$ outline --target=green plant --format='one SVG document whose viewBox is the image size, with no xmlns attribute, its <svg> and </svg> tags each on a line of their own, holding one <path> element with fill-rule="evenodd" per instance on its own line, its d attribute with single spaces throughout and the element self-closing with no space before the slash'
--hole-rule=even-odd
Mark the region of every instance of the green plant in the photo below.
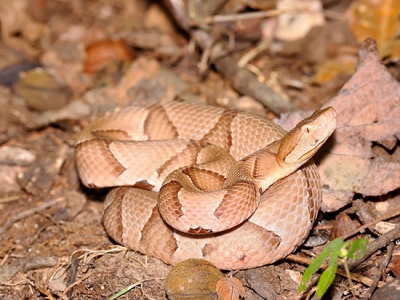
<svg viewBox="0 0 400 300">
<path fill-rule="evenodd" d="M 338 238 L 329 243 L 319 255 L 313 259 L 309 266 L 304 273 L 298 291 L 300 293 L 306 289 L 306 284 L 313 274 L 318 271 L 321 265 L 329 258 L 328 266 L 321 275 L 318 281 L 316 295 L 320 300 L 334 280 L 338 266 L 338 264 L 342 264 L 346 272 L 352 294 L 354 295 L 353 285 L 347 263 L 348 259 L 352 259 L 356 260 L 361 258 L 364 255 L 368 241 L 367 239 L 357 239 L 351 243 L 348 241 L 344 242 L 342 239 Z"/>
</svg>

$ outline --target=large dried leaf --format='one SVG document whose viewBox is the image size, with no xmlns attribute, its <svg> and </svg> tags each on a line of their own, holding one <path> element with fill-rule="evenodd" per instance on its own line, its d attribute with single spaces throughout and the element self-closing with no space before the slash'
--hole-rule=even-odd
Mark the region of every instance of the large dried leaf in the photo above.
<svg viewBox="0 0 400 300">
<path fill-rule="evenodd" d="M 368 196 L 376 196 L 385 194 L 396 189 L 400 186 L 400 162 L 396 155 L 397 150 L 396 144 L 400 134 L 400 84 L 390 74 L 381 62 L 376 43 L 369 38 L 363 44 L 360 51 L 360 61 L 355 74 L 343 88 L 337 97 L 330 101 L 327 105 L 334 107 L 338 113 L 338 127 L 333 137 L 333 145 L 329 153 L 322 162 L 319 170 L 325 185 L 331 190 L 356 192 Z M 379 151 L 386 148 L 388 151 Z"/>
<path fill-rule="evenodd" d="M 368 39 L 361 45 L 360 58 L 356 71 L 352 77 L 344 86 L 336 97 L 325 105 L 335 107 L 338 114 L 338 126 L 336 131 L 317 157 L 320 162 L 319 169 L 324 189 L 322 210 L 327 211 L 334 211 L 344 206 L 352 200 L 354 193 L 358 193 L 366 196 L 377 196 L 386 194 L 400 187 L 400 149 L 396 147 L 400 134 L 400 84 L 391 75 L 381 61 L 375 41 Z M 291 122 L 295 122 L 304 117 L 304 114 L 298 113 L 290 116 Z M 285 129 L 293 126 L 284 123 L 284 119 L 279 122 Z"/>
</svg>

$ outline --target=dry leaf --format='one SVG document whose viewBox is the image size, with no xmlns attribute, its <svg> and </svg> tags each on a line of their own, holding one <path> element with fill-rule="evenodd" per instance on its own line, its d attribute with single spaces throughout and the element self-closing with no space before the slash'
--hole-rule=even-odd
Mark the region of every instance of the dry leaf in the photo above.
<svg viewBox="0 0 400 300">
<path fill-rule="evenodd" d="M 397 279 L 398 278 L 400 277 L 400 257 L 396 256 L 395 257 L 389 265 L 390 269 Z"/>
<path fill-rule="evenodd" d="M 395 175 L 400 173 L 400 161 L 396 158 L 395 147 L 400 134 L 400 84 L 390 74 L 382 63 L 380 59 L 376 44 L 372 39 L 368 39 L 362 44 L 360 52 L 360 60 L 356 72 L 342 89 L 338 96 L 329 102 L 326 106 L 332 106 L 338 111 L 338 127 L 333 136 L 331 152 L 325 156 L 319 167 L 319 171 L 325 186 L 332 191 L 343 191 L 360 193 L 365 196 L 376 196 L 385 194 L 396 189 L 400 186 L 400 177 Z M 382 147 L 389 151 L 378 151 Z"/>
<path fill-rule="evenodd" d="M 316 84 L 323 84 L 328 82 L 332 80 L 340 73 L 349 74 L 349 75 L 353 74 L 355 65 L 356 65 L 356 61 L 354 60 L 354 56 L 350 55 L 341 55 L 335 57 L 331 59 L 328 59 L 318 64 L 317 64 L 315 68 L 316 72 L 311 79 L 311 83 Z"/>
<path fill-rule="evenodd" d="M 51 49 L 43 53 L 40 60 L 45 69 L 55 77 L 57 81 L 68 87 L 76 95 L 83 94 L 91 84 L 91 82 L 87 76 L 83 72 L 83 63 L 85 55 L 84 46 L 83 42 L 75 41 L 66 41 L 58 40 L 52 45 Z"/>
<path fill-rule="evenodd" d="M 396 59 L 400 58 L 400 39 L 396 38 L 398 39 L 392 39 L 388 41 L 385 45 L 384 49 L 382 49 L 381 54 L 382 57 L 385 58 L 390 57 L 393 59 L 398 58 Z"/>
<path fill-rule="evenodd" d="M 338 128 L 326 145 L 318 154 L 317 161 L 321 161 L 318 168 L 324 188 L 322 208 L 323 211 L 336 211 L 351 201 L 355 192 L 366 196 L 376 196 L 383 195 L 400 187 L 400 151 L 396 144 L 400 136 L 400 84 L 391 75 L 381 61 L 375 40 L 368 39 L 361 45 L 360 58 L 356 72 L 352 77 L 343 87 L 337 96 L 324 106 L 334 106 L 338 114 Z M 290 128 L 301 119 L 305 117 L 305 113 L 299 112 L 281 118 L 278 123 L 286 129 Z"/>
<path fill-rule="evenodd" d="M 335 218 L 332 228 L 330 232 L 329 240 L 333 240 L 337 238 L 348 234 L 352 232 L 356 229 L 356 226 L 346 212 L 340 212 Z"/>
<path fill-rule="evenodd" d="M 125 75 L 120 81 L 118 85 L 110 90 L 110 95 L 118 104 L 122 106 L 126 105 L 129 101 L 127 93 L 130 89 L 141 81 L 146 79 L 151 78 L 159 71 L 160 67 L 159 63 L 157 61 L 140 57 L 133 63 L 127 71 Z"/>
<path fill-rule="evenodd" d="M 244 287 L 239 279 L 232 277 L 224 277 L 218 281 L 216 288 L 218 299 L 223 300 L 238 300 L 240 296 L 244 297 L 245 293 Z"/>
<path fill-rule="evenodd" d="M 374 38 L 377 42 L 382 54 L 387 54 L 390 50 L 392 41 L 393 42 L 397 32 L 399 32 L 400 28 L 399 15 L 400 17 L 400 1 L 390 0 L 358 0 L 353 2 L 349 9 L 351 17 L 350 26 L 353 33 L 356 38 L 360 43 L 367 38 Z"/>
<path fill-rule="evenodd" d="M 294 10 L 292 11 L 281 14 L 278 18 L 278 27 L 276 33 L 276 38 L 288 41 L 299 39 L 305 36 L 312 27 L 322 25 L 324 24 L 324 16 L 322 10 L 322 3 L 318 0 L 309 0 L 305 1 L 291 0 L 281 0 L 277 2 L 277 9 L 284 10 Z"/>
<path fill-rule="evenodd" d="M 107 40 L 98 41 L 93 43 L 86 48 L 86 52 L 85 71 L 88 74 L 93 74 L 97 72 L 111 62 L 124 60 L 129 61 L 133 60 L 135 58 L 135 54 L 133 50 L 126 43 L 122 41 Z"/>
</svg>

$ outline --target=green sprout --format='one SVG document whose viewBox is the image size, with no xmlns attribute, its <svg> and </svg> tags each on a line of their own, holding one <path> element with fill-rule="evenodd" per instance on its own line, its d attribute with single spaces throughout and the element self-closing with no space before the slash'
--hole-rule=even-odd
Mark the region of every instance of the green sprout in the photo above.
<svg viewBox="0 0 400 300">
<path fill-rule="evenodd" d="M 342 239 L 338 238 L 329 243 L 319 255 L 313 259 L 309 266 L 304 273 L 299 288 L 298 293 L 303 292 L 306 288 L 306 284 L 313 274 L 318 271 L 321 265 L 329 258 L 328 267 L 324 270 L 319 279 L 317 286 L 316 295 L 318 299 L 321 299 L 334 280 L 339 262 L 343 265 L 346 272 L 352 294 L 354 295 L 353 285 L 350 274 L 347 262 L 350 259 L 356 260 L 361 258 L 365 254 L 368 241 L 367 239 L 357 239 L 351 243 L 348 241 L 344 242 Z"/>
</svg>

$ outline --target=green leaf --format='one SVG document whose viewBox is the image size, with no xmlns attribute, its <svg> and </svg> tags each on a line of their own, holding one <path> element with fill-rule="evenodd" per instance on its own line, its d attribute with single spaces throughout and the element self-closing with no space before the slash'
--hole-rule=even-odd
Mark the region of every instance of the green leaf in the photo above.
<svg viewBox="0 0 400 300">
<path fill-rule="evenodd" d="M 305 271 L 302 278 L 298 291 L 298 293 L 300 293 L 306 289 L 306 284 L 307 282 L 315 272 L 319 270 L 320 267 L 323 263 L 329 256 L 333 254 L 336 256 L 336 260 L 339 254 L 340 248 L 343 246 L 344 242 L 342 239 L 338 238 L 329 243 L 325 248 L 318 256 L 313 259 L 309 266 Z"/>
<path fill-rule="evenodd" d="M 334 280 L 338 266 L 338 259 L 339 257 L 343 259 L 342 263 L 346 264 L 347 258 L 357 259 L 361 258 L 366 252 L 367 239 L 360 239 L 356 240 L 351 243 L 348 241 L 344 242 L 342 239 L 338 238 L 329 243 L 321 253 L 321 254 L 314 258 L 307 269 L 305 271 L 297 293 L 300 293 L 306 289 L 306 283 L 311 277 L 320 267 L 327 258 L 330 257 L 329 262 L 329 266 L 322 274 L 317 285 L 317 297 L 321 298 L 325 293 Z"/>
<path fill-rule="evenodd" d="M 306 284 L 311 277 L 315 272 L 319 270 L 320 266 L 330 254 L 329 252 L 325 253 L 323 252 L 312 260 L 310 264 L 304 272 L 299 288 L 298 293 L 300 293 L 306 289 Z"/>
<path fill-rule="evenodd" d="M 368 243 L 368 240 L 365 238 L 361 238 L 363 239 L 358 239 L 352 242 L 352 243 L 350 246 L 348 253 L 348 257 L 355 260 L 362 258 L 366 251 L 366 247 Z"/>
<path fill-rule="evenodd" d="M 334 250 L 336 251 L 331 252 L 331 256 L 329 262 L 329 266 L 332 267 L 333 265 L 337 265 L 337 260 L 338 258 L 341 254 L 341 249 L 337 249 L 339 250 Z"/>
<path fill-rule="evenodd" d="M 339 250 L 342 246 L 344 243 L 344 242 L 341 238 L 337 238 L 333 240 L 332 240 L 325 248 L 323 252 L 328 251 Z"/>
<path fill-rule="evenodd" d="M 322 274 L 318 282 L 317 287 L 316 295 L 318 299 L 321 299 L 329 287 L 332 283 L 336 275 L 337 268 L 338 268 L 337 264 L 333 264 L 335 265 L 330 265 Z"/>
</svg>

